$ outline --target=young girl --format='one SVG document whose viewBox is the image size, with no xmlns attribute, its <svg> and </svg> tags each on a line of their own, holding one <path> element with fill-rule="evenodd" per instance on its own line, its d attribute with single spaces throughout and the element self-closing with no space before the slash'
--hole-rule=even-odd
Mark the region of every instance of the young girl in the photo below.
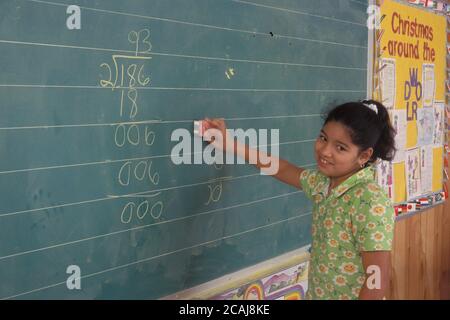
<svg viewBox="0 0 450 320">
<path fill-rule="evenodd" d="M 390 252 L 392 244 L 394 225 L 394 211 L 390 201 L 374 180 L 374 169 L 372 165 L 377 159 L 392 160 L 395 151 L 394 144 L 394 130 L 390 123 L 388 112 L 382 104 L 372 100 L 358 102 L 351 102 L 340 105 L 329 112 L 315 144 L 316 170 L 305 170 L 279 158 L 279 171 L 272 176 L 283 182 L 303 190 L 307 197 L 313 201 L 312 240 L 308 290 L 307 297 L 313 299 L 384 299 L 389 292 L 390 272 Z M 259 161 L 268 155 L 238 142 L 227 136 L 225 122 L 220 119 L 205 119 L 209 127 L 220 131 L 221 135 L 211 137 L 211 142 L 216 149 L 232 152 L 246 159 L 258 159 L 256 166 L 263 170 L 268 167 Z"/>
</svg>

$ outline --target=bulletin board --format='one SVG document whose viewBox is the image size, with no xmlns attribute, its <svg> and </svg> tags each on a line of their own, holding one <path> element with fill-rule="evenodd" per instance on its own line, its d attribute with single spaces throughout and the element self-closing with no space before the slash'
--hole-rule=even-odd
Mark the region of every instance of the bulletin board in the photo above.
<svg viewBox="0 0 450 320">
<path fill-rule="evenodd" d="M 378 164 L 377 171 L 378 182 L 381 184 L 395 205 L 414 203 L 414 207 L 408 207 L 415 210 L 417 205 L 435 202 L 435 198 L 428 200 L 429 196 L 437 196 L 437 200 L 444 198 L 443 185 L 443 173 L 445 122 L 446 39 L 446 31 L 447 23 L 445 15 L 389 0 L 378 1 L 380 20 L 379 28 L 374 32 L 374 68 L 373 97 L 384 104 L 388 109 L 393 127 L 396 131 L 396 145 L 397 151 L 394 159 L 390 162 L 383 161 Z"/>
</svg>

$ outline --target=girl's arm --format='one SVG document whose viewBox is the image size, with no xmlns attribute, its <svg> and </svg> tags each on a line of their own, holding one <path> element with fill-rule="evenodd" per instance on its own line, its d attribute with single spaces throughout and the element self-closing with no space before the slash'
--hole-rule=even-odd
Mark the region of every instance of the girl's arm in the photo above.
<svg viewBox="0 0 450 320">
<path fill-rule="evenodd" d="M 364 269 L 366 273 L 366 280 L 360 292 L 359 297 L 360 300 L 377 300 L 386 299 L 389 297 L 390 289 L 390 272 L 391 268 L 390 259 L 390 251 L 364 251 L 362 254 L 362 260 Z"/>
<path fill-rule="evenodd" d="M 274 156 L 269 156 L 265 153 L 256 149 L 250 148 L 247 144 L 243 144 L 233 139 L 227 135 L 225 123 L 223 119 L 205 119 L 207 122 L 209 127 L 220 131 L 221 135 L 220 137 L 213 136 L 211 143 L 213 144 L 215 148 L 222 150 L 226 152 L 233 153 L 238 156 L 244 158 L 247 163 L 251 159 L 255 159 L 257 163 L 251 163 L 264 172 L 264 168 L 270 168 L 272 163 L 278 161 L 278 169 L 276 173 L 271 175 L 275 178 L 285 183 L 301 189 L 300 179 L 300 175 L 304 169 L 296 166 L 287 161 Z M 265 159 L 264 164 L 259 160 Z M 207 133 L 205 138 L 210 138 Z M 270 162 L 267 163 L 266 159 L 270 159 Z"/>
</svg>

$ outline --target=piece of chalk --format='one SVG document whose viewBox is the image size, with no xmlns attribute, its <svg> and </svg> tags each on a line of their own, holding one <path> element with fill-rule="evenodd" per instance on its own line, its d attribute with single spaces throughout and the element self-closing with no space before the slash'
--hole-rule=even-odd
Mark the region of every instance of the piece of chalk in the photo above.
<svg viewBox="0 0 450 320">
<path fill-rule="evenodd" d="M 198 121 L 194 121 L 194 134 L 195 134 L 199 136 L 203 136 L 206 130 L 207 124 L 205 121 L 201 120 L 196 120 Z"/>
</svg>

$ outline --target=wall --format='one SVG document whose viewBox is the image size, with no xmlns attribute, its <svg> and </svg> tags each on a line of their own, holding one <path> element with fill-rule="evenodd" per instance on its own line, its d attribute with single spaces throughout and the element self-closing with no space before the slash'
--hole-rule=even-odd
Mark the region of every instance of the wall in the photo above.
<svg viewBox="0 0 450 320">
<path fill-rule="evenodd" d="M 397 221 L 395 228 L 395 237 L 393 246 L 392 257 L 391 299 L 450 299 L 450 201 L 446 200 L 445 204 Z"/>
</svg>

